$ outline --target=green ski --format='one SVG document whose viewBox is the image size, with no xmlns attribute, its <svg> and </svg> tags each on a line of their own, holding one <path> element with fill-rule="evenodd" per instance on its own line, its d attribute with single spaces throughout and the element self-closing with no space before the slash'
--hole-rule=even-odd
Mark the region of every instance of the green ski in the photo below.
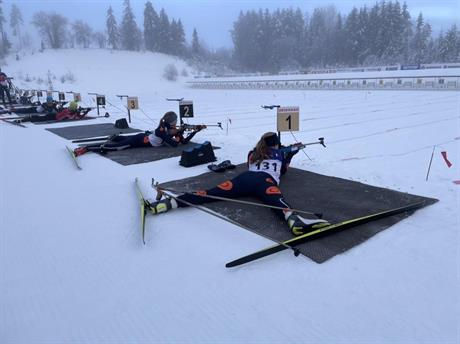
<svg viewBox="0 0 460 344">
<path fill-rule="evenodd" d="M 402 213 L 415 210 L 424 206 L 425 202 L 422 201 L 397 208 L 368 215 L 336 223 L 313 231 L 308 233 L 285 241 L 281 243 L 253 253 L 230 262 L 226 264 L 226 268 L 234 267 L 259 259 L 284 250 L 290 248 L 294 249 L 294 251 L 298 256 L 298 252 L 294 247 L 313 239 L 332 231 L 337 230 L 342 230 L 358 226 L 366 223 Z"/>
<path fill-rule="evenodd" d="M 66 146 L 66 148 L 68 152 L 72 158 L 77 168 L 80 170 L 82 169 L 77 160 L 77 158 L 74 152 L 70 147 Z"/>
<path fill-rule="evenodd" d="M 146 201 L 139 185 L 138 179 L 136 176 L 135 180 L 135 184 L 136 190 L 139 200 L 140 206 L 141 232 L 143 244 L 145 245 L 145 223 L 146 211 L 145 204 L 146 206 Z"/>
</svg>

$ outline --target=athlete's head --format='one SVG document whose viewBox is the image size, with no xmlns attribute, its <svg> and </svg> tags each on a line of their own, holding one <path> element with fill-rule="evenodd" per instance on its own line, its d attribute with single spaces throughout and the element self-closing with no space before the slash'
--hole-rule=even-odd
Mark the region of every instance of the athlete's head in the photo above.
<svg viewBox="0 0 460 344">
<path fill-rule="evenodd" d="M 276 133 L 272 132 L 267 132 L 261 137 L 261 141 L 263 140 L 267 147 L 271 147 L 278 148 L 280 143 L 279 140 L 278 136 Z"/>
<path fill-rule="evenodd" d="M 177 123 L 177 114 L 173 111 L 169 111 L 165 113 L 161 120 L 161 121 L 166 123 L 170 125 L 171 126 L 175 126 Z"/>
<path fill-rule="evenodd" d="M 251 163 L 259 162 L 265 159 L 269 158 L 269 153 L 271 148 L 278 148 L 280 143 L 277 134 L 273 132 L 268 132 L 262 135 L 262 136 L 256 145 L 250 158 Z"/>
<path fill-rule="evenodd" d="M 69 103 L 69 111 L 74 112 L 76 112 L 78 109 L 78 103 L 74 101 L 73 101 Z"/>
</svg>

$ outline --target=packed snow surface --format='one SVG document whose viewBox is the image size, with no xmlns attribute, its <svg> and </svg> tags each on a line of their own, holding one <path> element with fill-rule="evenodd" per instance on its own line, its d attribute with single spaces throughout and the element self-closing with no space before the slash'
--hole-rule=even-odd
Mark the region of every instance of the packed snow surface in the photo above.
<svg viewBox="0 0 460 344">
<path fill-rule="evenodd" d="M 78 158 L 83 170 L 77 170 L 64 147 L 70 142 L 43 129 L 50 126 L 27 124 L 27 129 L 0 122 L 0 321 L 0 343 L 151 343 L 155 342 L 366 343 L 456 343 L 460 341 L 459 263 L 459 185 L 452 183 L 460 178 L 460 96 L 455 91 L 306 91 L 202 90 L 186 88 L 182 75 L 176 83 L 162 79 L 164 65 L 174 63 L 179 71 L 192 70 L 181 61 L 165 56 L 146 53 L 68 50 L 24 56 L 18 61 L 11 59 L 3 68 L 19 87 L 46 89 L 46 84 L 37 85 L 37 77 L 45 79 L 49 69 L 55 90 L 82 92 L 83 105 L 95 105 L 89 91 L 107 95 L 110 118 L 90 121 L 94 123 L 111 122 L 126 115 L 123 102 L 116 95 L 138 96 L 141 110 L 132 111 L 132 128 L 153 129 L 164 111 L 177 110 L 177 103 L 165 101 L 166 97 L 193 99 L 196 117 L 190 123 L 223 123 L 225 130 L 210 128 L 197 134 L 197 141 L 209 140 L 223 149 L 216 151 L 217 159 L 241 163 L 263 132 L 276 130 L 276 112 L 261 109 L 261 105 L 277 104 L 301 106 L 300 132 L 283 134 L 283 143 L 308 142 L 324 136 L 327 147 L 313 146 L 295 156 L 293 166 L 314 172 L 439 199 L 438 203 L 421 210 L 364 243 L 320 265 L 286 251 L 232 270 L 223 267 L 228 261 L 273 244 L 269 240 L 192 208 L 147 218 L 145 247 L 141 242 L 138 203 L 133 180 L 138 176 L 145 191 L 152 198 L 151 178 L 163 182 L 206 173 L 206 165 L 189 168 L 180 167 L 176 158 L 125 167 L 93 153 Z M 75 77 L 73 83 L 61 83 L 60 76 L 70 71 Z M 444 150 L 453 165 L 450 169 L 440 154 Z M 428 181 L 426 177 L 433 148 L 434 154 Z M 77 123 L 61 123 L 51 127 L 69 126 Z"/>
</svg>

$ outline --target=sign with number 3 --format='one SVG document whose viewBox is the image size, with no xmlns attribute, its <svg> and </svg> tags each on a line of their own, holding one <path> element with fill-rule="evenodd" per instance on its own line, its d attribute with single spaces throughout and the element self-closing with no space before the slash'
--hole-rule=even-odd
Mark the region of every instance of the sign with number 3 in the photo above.
<svg viewBox="0 0 460 344">
<path fill-rule="evenodd" d="M 127 105 L 128 109 L 132 110 L 136 110 L 139 109 L 138 104 L 138 97 L 128 97 L 127 100 Z"/>
</svg>

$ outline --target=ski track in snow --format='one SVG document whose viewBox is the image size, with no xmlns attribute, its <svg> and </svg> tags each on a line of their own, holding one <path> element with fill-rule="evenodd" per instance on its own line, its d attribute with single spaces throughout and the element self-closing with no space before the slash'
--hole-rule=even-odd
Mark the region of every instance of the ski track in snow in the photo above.
<svg viewBox="0 0 460 344">
<path fill-rule="evenodd" d="M 201 90 L 184 87 L 183 79 L 175 83 L 162 81 L 153 61 L 161 65 L 172 62 L 170 58 L 160 55 L 96 51 L 47 52 L 10 62 L 5 68 L 20 83 L 16 73 L 44 76 L 49 68 L 56 76 L 70 68 L 78 80 L 72 85 L 55 85 L 81 92 L 86 103 L 92 102 L 86 92 L 101 92 L 118 108 L 107 106 L 112 118 L 95 120 L 90 123 L 110 122 L 125 116 L 118 92 L 139 96 L 141 109 L 157 122 L 165 111 L 177 109 L 177 102 L 166 102 L 164 97 L 183 97 L 194 101 L 196 117 L 189 122 L 211 124 L 232 118 L 228 133 L 212 127 L 196 135 L 198 140 L 207 140 L 223 148 L 215 152 L 220 161 L 227 159 L 240 163 L 264 131 L 276 129 L 276 111 L 263 110 L 259 106 L 271 104 L 299 105 L 301 110 L 300 132 L 294 133 L 298 140 L 308 142 L 323 136 L 328 147 L 313 146 L 294 158 L 293 166 L 324 174 L 440 199 L 438 203 L 422 210 L 358 246 L 320 265 L 302 257 L 283 252 L 235 269 L 224 269 L 225 262 L 272 244 L 268 240 L 194 209 L 182 209 L 176 213 L 146 218 L 146 246 L 141 244 L 138 203 L 133 180 L 138 176 L 146 195 L 154 197 L 149 181 L 152 177 L 161 182 L 193 176 L 207 171 L 206 165 L 189 168 L 178 167 L 178 158 L 125 167 L 92 153 L 78 158 L 83 170 L 78 171 L 64 148 L 70 142 L 43 129 L 78 124 L 28 125 L 26 129 L 0 122 L 0 239 L 0 325 L 0 342 L 5 343 L 198 342 L 341 343 L 454 343 L 460 340 L 459 261 L 459 187 L 451 182 L 460 178 L 460 139 L 460 99 L 458 91 L 309 91 Z M 150 129 L 156 125 L 140 111 L 133 111 L 133 128 Z M 428 183 L 425 179 L 433 145 L 448 142 L 436 148 Z M 453 166 L 448 169 L 440 154 L 441 149 L 447 151 Z M 132 61 L 132 71 L 121 67 L 126 58 Z M 293 143 L 293 137 L 284 132 L 282 142 Z M 112 82 L 115 73 L 123 84 Z M 58 58 L 67 53 L 65 63 Z"/>
</svg>

